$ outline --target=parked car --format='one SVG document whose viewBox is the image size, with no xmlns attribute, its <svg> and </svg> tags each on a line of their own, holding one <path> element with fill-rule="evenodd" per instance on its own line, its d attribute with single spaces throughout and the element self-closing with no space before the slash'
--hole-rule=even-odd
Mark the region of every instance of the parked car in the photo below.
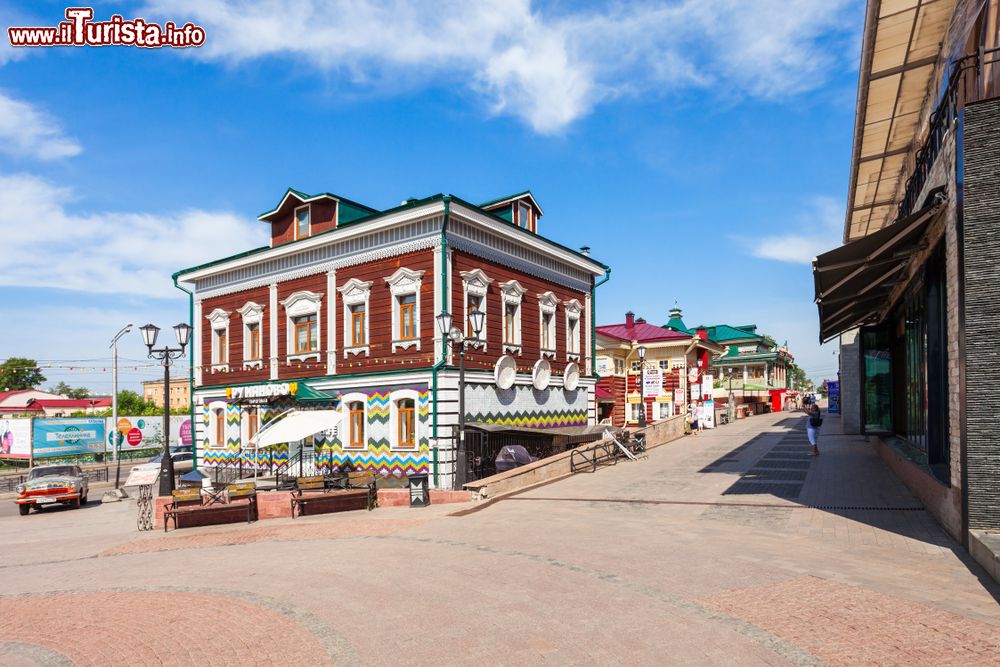
<svg viewBox="0 0 1000 667">
<path fill-rule="evenodd" d="M 78 465 L 63 464 L 38 466 L 31 469 L 25 482 L 16 487 L 17 496 L 15 500 L 21 516 L 28 515 L 32 506 L 38 509 L 50 504 L 64 504 L 78 507 L 87 501 L 88 483 Z"/>
<path fill-rule="evenodd" d="M 495 459 L 495 468 L 497 473 L 503 472 L 537 461 L 537 457 L 531 456 L 523 446 L 517 445 L 503 446 Z"/>
<path fill-rule="evenodd" d="M 171 457 L 173 461 L 174 472 L 178 474 L 183 474 L 193 470 L 194 457 L 192 451 L 186 450 L 175 450 L 171 452 Z M 130 470 L 134 471 L 144 469 L 159 469 L 161 465 L 163 454 L 161 453 L 145 463 L 135 466 Z"/>
</svg>

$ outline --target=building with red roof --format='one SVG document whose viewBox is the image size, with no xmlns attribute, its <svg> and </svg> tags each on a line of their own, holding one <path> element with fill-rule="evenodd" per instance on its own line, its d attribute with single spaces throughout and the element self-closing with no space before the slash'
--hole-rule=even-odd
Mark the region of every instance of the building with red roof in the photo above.
<svg viewBox="0 0 1000 667">
<path fill-rule="evenodd" d="M 61 395 L 35 389 L 0 392 L 0 416 L 10 416 L 21 415 L 33 417 L 65 417 L 75 412 L 83 412 L 90 414 L 103 411 L 111 407 L 112 399 L 108 397 L 96 397 L 81 399 L 71 399 Z"/>
<path fill-rule="evenodd" d="M 670 330 L 650 324 L 630 311 L 626 313 L 624 323 L 596 326 L 596 371 L 600 377 L 596 394 L 599 418 L 617 426 L 638 426 L 641 410 L 645 407 L 645 421 L 650 423 L 684 413 L 693 385 L 699 385 L 695 398 L 711 397 L 712 386 L 703 391 L 701 384 L 703 376 L 710 373 L 713 355 L 722 354 L 723 348 L 705 336 Z M 640 348 L 643 348 L 646 382 L 643 388 L 643 364 L 640 360 Z"/>
</svg>

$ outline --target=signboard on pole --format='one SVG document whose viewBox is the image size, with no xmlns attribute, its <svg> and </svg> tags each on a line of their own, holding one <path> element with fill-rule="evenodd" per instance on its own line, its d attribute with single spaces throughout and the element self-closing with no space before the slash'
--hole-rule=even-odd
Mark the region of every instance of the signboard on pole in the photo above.
<svg viewBox="0 0 1000 667">
<path fill-rule="evenodd" d="M 54 419 L 33 419 L 33 453 L 35 458 L 101 453 L 105 452 L 105 418 L 56 418 Z"/>
<path fill-rule="evenodd" d="M 9 419 L 0 419 L 0 457 L 7 458 L 29 459 L 31 455 L 31 418 Z"/>
<path fill-rule="evenodd" d="M 660 395 L 663 389 L 663 375 L 661 370 L 657 367 L 645 367 L 643 374 L 643 395 L 650 397 L 654 397 Z"/>
<path fill-rule="evenodd" d="M 715 411 L 714 400 L 705 400 L 701 407 L 699 418 L 699 422 L 702 428 L 706 428 L 710 429 L 715 427 Z"/>
<path fill-rule="evenodd" d="M 714 380 L 713 375 L 709 374 L 703 374 L 701 386 L 702 386 L 702 396 L 706 398 L 711 398 L 714 386 Z"/>
</svg>

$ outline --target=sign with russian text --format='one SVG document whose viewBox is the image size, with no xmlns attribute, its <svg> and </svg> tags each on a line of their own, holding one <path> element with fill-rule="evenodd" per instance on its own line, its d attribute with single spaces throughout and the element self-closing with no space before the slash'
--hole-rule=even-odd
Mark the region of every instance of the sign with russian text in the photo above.
<svg viewBox="0 0 1000 667">
<path fill-rule="evenodd" d="M 663 372 L 657 367 L 645 367 L 643 375 L 643 391 L 645 396 L 657 396 L 663 391 Z"/>
<path fill-rule="evenodd" d="M 57 419 L 33 419 L 33 454 L 35 458 L 100 453 L 105 452 L 105 418 Z"/>
<path fill-rule="evenodd" d="M 611 357 L 596 357 L 595 371 L 598 375 L 605 376 L 609 376 L 613 374 L 613 363 Z"/>
<path fill-rule="evenodd" d="M 828 400 L 828 412 L 831 414 L 840 414 L 839 381 L 827 382 Z"/>
<path fill-rule="evenodd" d="M 21 419 L 0 419 L 0 457 L 5 458 L 29 459 L 31 455 L 31 419 L 23 418 Z"/>
<path fill-rule="evenodd" d="M 276 383 L 226 388 L 226 398 L 232 401 L 247 404 L 266 404 L 273 398 L 293 396 L 297 393 L 298 383 L 294 382 L 286 383 Z"/>
</svg>

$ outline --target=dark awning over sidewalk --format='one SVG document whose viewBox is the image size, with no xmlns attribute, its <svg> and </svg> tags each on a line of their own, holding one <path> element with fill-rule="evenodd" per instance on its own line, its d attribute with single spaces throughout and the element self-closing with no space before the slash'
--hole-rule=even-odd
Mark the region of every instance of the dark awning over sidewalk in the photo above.
<svg viewBox="0 0 1000 667">
<path fill-rule="evenodd" d="M 817 256 L 813 261 L 815 297 L 819 312 L 821 342 L 825 342 L 843 332 L 873 320 L 882 309 L 891 290 L 906 274 L 905 270 L 915 250 L 919 249 L 930 221 L 944 203 L 944 195 L 935 195 L 929 204 L 916 212 L 874 233 Z"/>
</svg>

